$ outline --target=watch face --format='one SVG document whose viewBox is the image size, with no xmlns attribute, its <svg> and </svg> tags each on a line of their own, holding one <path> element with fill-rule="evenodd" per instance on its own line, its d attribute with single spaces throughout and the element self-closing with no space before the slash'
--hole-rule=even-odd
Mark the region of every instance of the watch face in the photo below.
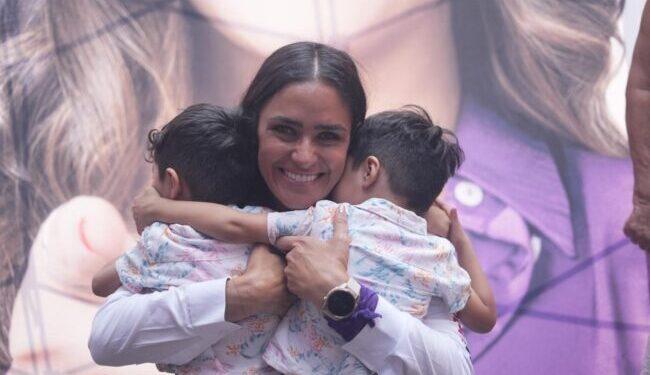
<svg viewBox="0 0 650 375">
<path fill-rule="evenodd" d="M 327 308 L 333 315 L 338 316 L 346 316 L 352 313 L 355 306 L 355 300 L 352 294 L 348 292 L 343 290 L 341 290 L 332 292 L 327 300 Z"/>
</svg>

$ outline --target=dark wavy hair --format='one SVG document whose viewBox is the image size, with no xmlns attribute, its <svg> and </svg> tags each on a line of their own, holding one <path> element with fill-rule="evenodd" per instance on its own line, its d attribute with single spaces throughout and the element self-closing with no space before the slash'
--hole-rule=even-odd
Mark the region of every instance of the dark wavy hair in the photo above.
<svg viewBox="0 0 650 375">
<path fill-rule="evenodd" d="M 313 81 L 320 81 L 334 88 L 348 108 L 352 121 L 352 130 L 362 123 L 366 115 L 367 105 L 365 92 L 359 77 L 355 63 L 347 53 L 323 44 L 312 42 L 297 42 L 279 48 L 264 61 L 245 93 L 241 102 L 242 111 L 250 120 L 249 136 L 257 143 L 257 128 L 259 120 L 259 115 L 266 103 L 278 92 L 289 84 Z"/>
</svg>

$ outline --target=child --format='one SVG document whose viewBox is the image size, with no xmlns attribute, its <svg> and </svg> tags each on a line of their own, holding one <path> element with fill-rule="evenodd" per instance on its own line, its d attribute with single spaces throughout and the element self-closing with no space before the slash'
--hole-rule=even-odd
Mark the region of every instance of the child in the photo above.
<svg viewBox="0 0 650 375">
<path fill-rule="evenodd" d="M 197 104 L 186 109 L 162 128 L 149 132 L 149 159 L 153 164 L 153 187 L 165 198 L 177 200 L 194 200 L 240 205 L 251 200 L 254 195 L 251 187 L 260 186 L 254 155 L 240 135 L 238 115 L 208 104 Z M 106 266 L 93 280 L 93 291 L 100 295 L 107 295 L 122 285 L 132 292 L 137 293 L 159 290 L 194 282 L 239 274 L 244 271 L 252 246 L 227 244 L 208 238 L 186 225 L 153 223 L 144 230 L 136 247 L 119 258 L 114 265 Z M 240 321 L 242 328 L 214 345 L 187 364 L 180 366 L 158 365 L 159 370 L 180 373 L 273 372 L 260 356 L 280 320 L 275 315 L 261 314 Z M 262 212 L 262 208 L 246 207 L 241 212 Z"/>
<path fill-rule="evenodd" d="M 484 276 L 478 269 L 479 288 L 488 292 L 480 299 L 471 287 L 467 273 L 458 264 L 453 246 L 444 238 L 426 235 L 426 220 L 417 215 L 425 212 L 461 163 L 462 153 L 451 133 L 433 125 L 425 111 L 418 109 L 384 112 L 370 117 L 357 130 L 352 141 L 346 170 L 333 193 L 334 200 L 346 203 L 351 241 L 348 273 L 355 279 L 387 299 L 398 308 L 420 318 L 434 310 L 441 317 L 449 319 L 452 314 L 463 309 L 460 317 L 469 327 L 479 327 L 476 321 L 489 321 L 487 331 L 494 323 L 494 310 L 486 307 L 492 298 Z M 341 349 L 344 340 L 328 326 L 319 307 L 301 300 L 285 316 L 264 354 L 264 359 L 276 370 L 287 373 L 332 373 L 368 371 L 361 363 Z M 182 217 L 196 228 L 216 238 L 230 242 L 263 242 L 274 244 L 278 237 L 289 235 L 310 235 L 325 239 L 332 235 L 332 218 L 337 209 L 337 203 L 321 200 L 309 210 L 266 214 L 247 214 L 223 206 L 209 205 L 210 215 L 195 215 L 177 204 L 165 214 L 165 218 L 176 218 L 173 212 L 183 211 Z M 471 372 L 471 363 L 461 336 L 454 332 L 446 331 L 448 342 L 460 372 Z"/>
</svg>

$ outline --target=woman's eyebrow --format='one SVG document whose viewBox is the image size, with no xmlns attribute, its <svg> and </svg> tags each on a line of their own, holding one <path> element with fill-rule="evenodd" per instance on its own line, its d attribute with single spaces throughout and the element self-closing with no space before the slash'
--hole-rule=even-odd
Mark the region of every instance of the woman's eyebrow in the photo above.
<svg viewBox="0 0 650 375">
<path fill-rule="evenodd" d="M 322 130 L 338 132 L 344 132 L 347 130 L 346 129 L 343 125 L 339 124 L 319 124 L 314 127 L 318 130 Z"/>
<path fill-rule="evenodd" d="M 302 123 L 294 119 L 279 115 L 270 118 L 270 121 L 280 122 L 296 126 L 299 127 L 303 127 Z"/>
</svg>

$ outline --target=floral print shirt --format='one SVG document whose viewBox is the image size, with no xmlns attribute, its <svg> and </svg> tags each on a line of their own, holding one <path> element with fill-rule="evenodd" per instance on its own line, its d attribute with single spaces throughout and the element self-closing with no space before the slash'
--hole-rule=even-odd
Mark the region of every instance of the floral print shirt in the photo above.
<svg viewBox="0 0 650 375">
<path fill-rule="evenodd" d="M 207 237 L 185 225 L 154 223 L 143 231 L 141 238 L 136 247 L 126 253 L 116 261 L 116 268 L 123 286 L 133 293 L 144 293 L 176 287 L 191 283 L 242 274 L 253 246 L 248 245 L 224 243 Z M 238 323 L 242 328 L 226 338 L 216 343 L 187 364 L 179 366 L 158 364 L 158 370 L 182 374 L 221 373 L 244 373 L 248 374 L 275 373 L 262 359 L 261 354 L 278 324 L 279 318 L 273 315 L 261 314 L 248 318 Z M 263 209 L 256 207 L 245 207 L 243 211 L 253 213 L 261 213 Z"/>
<path fill-rule="evenodd" d="M 448 309 L 449 316 L 464 307 L 470 292 L 470 277 L 458 264 L 454 247 L 447 239 L 427 234 L 426 221 L 412 212 L 383 199 L 372 198 L 359 205 L 344 204 L 348 218 L 349 233 L 351 240 L 348 270 L 351 276 L 386 299 L 399 309 L 419 318 L 423 318 L 431 304 Z M 315 373 L 328 374 L 351 373 L 368 373 L 364 365 L 341 348 L 345 341 L 328 326 L 320 311 L 320 307 L 304 301 L 298 301 L 285 315 L 263 356 L 269 365 L 284 373 Z M 309 210 L 272 213 L 267 217 L 269 241 L 274 244 L 278 237 L 289 235 L 310 235 L 326 240 L 331 238 L 333 233 L 333 217 L 339 205 L 330 201 L 321 201 Z"/>
</svg>

